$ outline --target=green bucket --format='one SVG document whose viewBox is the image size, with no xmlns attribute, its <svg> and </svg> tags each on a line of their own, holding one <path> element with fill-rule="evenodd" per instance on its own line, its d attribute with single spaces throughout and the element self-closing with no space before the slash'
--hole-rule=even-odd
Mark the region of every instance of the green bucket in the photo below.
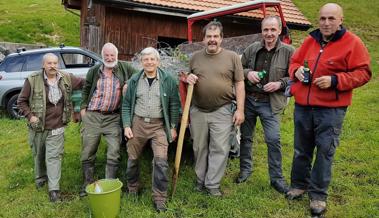
<svg viewBox="0 0 379 218">
<path fill-rule="evenodd" d="M 98 218 L 112 218 L 116 217 L 119 213 L 120 206 L 121 188 L 124 184 L 118 179 L 104 179 L 96 181 L 95 183 L 87 185 L 86 190 L 88 194 L 89 199 L 89 203 L 93 217 Z M 96 183 L 101 187 L 102 191 L 95 190 L 95 186 Z"/>
</svg>

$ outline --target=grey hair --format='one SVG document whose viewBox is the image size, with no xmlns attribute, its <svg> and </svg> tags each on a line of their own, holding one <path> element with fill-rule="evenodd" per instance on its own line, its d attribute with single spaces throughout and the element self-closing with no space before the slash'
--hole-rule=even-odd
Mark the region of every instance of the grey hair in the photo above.
<svg viewBox="0 0 379 218">
<path fill-rule="evenodd" d="M 47 59 L 47 58 L 51 57 L 55 57 L 58 61 L 59 60 L 58 56 L 56 54 L 52 53 L 45 53 L 47 54 L 43 55 L 42 62 L 43 65 Z"/>
<path fill-rule="evenodd" d="M 107 44 L 106 42 L 102 48 L 101 54 L 104 59 L 104 51 L 106 48 L 110 48 L 114 50 L 116 55 L 114 56 L 118 57 L 118 50 L 117 48 L 113 43 L 109 42 Z"/>
<path fill-rule="evenodd" d="M 279 26 L 279 30 L 282 30 L 282 22 L 279 16 L 274 15 L 271 15 L 267 16 L 262 20 L 261 25 L 262 27 L 264 23 L 269 20 L 276 20 Z"/>
<path fill-rule="evenodd" d="M 160 56 L 159 52 L 154 48 L 152 47 L 148 47 L 146 48 L 141 51 L 139 57 L 140 55 L 139 59 L 140 57 L 140 61 L 142 61 L 143 56 L 152 54 L 156 56 L 157 60 L 160 61 Z"/>
</svg>

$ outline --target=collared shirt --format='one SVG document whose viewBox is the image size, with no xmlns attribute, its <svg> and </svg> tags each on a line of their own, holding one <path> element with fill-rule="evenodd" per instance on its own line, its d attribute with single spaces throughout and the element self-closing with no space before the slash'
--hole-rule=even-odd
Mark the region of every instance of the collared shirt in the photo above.
<svg viewBox="0 0 379 218">
<path fill-rule="evenodd" d="M 135 113 L 137 116 L 151 118 L 162 118 L 163 116 L 162 106 L 160 98 L 159 76 L 157 73 L 157 76 L 151 84 L 150 86 L 147 78 L 145 73 L 140 78 L 137 85 L 136 100 Z"/>
<path fill-rule="evenodd" d="M 263 91 L 263 86 L 267 84 L 269 81 L 269 74 L 271 65 L 271 61 L 276 49 L 276 47 L 273 48 L 269 51 L 264 47 L 257 52 L 257 56 L 255 66 L 255 71 L 261 71 L 265 70 L 267 74 L 264 78 L 262 78 L 258 85 L 254 87 L 254 91 L 250 94 L 255 97 L 257 101 L 264 102 L 268 102 L 269 100 L 269 94 Z"/>
<path fill-rule="evenodd" d="M 46 72 L 43 73 L 44 79 L 45 81 L 48 86 L 49 89 L 48 94 L 48 99 L 52 104 L 57 105 L 58 101 L 61 99 L 62 95 L 62 93 L 59 87 L 58 86 L 59 81 L 62 77 L 62 76 L 59 71 L 57 73 L 55 82 L 52 84 L 51 85 L 48 81 L 48 78 L 46 74 Z"/>
<path fill-rule="evenodd" d="M 117 110 L 119 107 L 120 102 L 121 88 L 119 80 L 113 73 L 109 75 L 103 74 L 104 66 L 100 68 L 100 77 L 97 83 L 96 90 L 95 90 L 91 99 L 88 105 L 88 110 L 92 111 L 96 111 L 111 112 Z"/>
</svg>

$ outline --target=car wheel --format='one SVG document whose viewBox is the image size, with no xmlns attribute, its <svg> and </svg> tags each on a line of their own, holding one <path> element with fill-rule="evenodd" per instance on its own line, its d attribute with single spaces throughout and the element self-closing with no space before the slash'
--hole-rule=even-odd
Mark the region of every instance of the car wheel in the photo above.
<svg viewBox="0 0 379 218">
<path fill-rule="evenodd" d="M 14 94 L 9 100 L 7 103 L 7 111 L 11 118 L 15 119 L 19 119 L 23 117 L 20 113 L 20 112 L 17 106 L 17 99 L 19 94 Z"/>
</svg>

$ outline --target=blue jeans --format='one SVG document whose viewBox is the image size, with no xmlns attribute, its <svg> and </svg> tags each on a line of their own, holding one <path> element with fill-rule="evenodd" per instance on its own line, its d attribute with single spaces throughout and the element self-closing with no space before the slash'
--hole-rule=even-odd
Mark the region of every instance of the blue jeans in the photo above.
<svg viewBox="0 0 379 218">
<path fill-rule="evenodd" d="M 341 130 L 347 107 L 335 108 L 301 106 L 296 104 L 294 114 L 294 124 L 295 128 L 294 143 L 294 155 L 291 176 L 291 187 L 306 190 L 308 190 L 310 199 L 315 200 L 321 200 L 325 201 L 327 197 L 327 190 L 331 180 L 331 172 L 332 164 L 336 148 L 339 143 L 339 137 Z M 317 148 L 315 154 L 316 158 L 312 167 L 313 156 L 315 148 Z"/>
<path fill-rule="evenodd" d="M 258 116 L 263 127 L 265 137 L 265 141 L 268 147 L 268 161 L 270 180 L 272 181 L 279 180 L 283 180 L 282 169 L 282 158 L 280 138 L 280 118 L 279 114 L 273 114 L 269 102 L 258 102 L 251 96 L 247 96 L 245 100 L 245 120 L 241 127 L 241 134 L 240 157 L 240 173 L 250 175 L 252 170 L 252 143 L 255 131 Z"/>
</svg>

